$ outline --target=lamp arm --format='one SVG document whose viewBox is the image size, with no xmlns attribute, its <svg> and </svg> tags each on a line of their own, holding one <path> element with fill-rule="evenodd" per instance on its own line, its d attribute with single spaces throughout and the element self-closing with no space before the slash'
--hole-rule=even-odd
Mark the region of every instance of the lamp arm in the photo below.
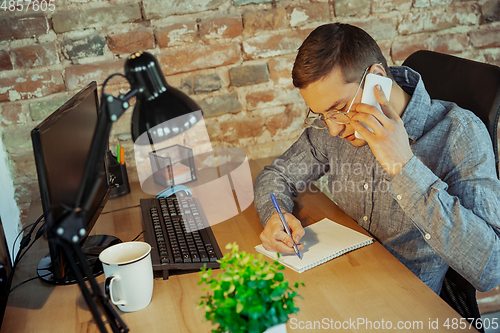
<svg viewBox="0 0 500 333">
<path fill-rule="evenodd" d="M 128 101 L 142 90 L 135 88 L 124 95 L 117 97 L 107 94 L 101 95 L 101 110 L 91 144 L 90 152 L 86 162 L 85 170 L 83 175 L 75 202 L 76 204 L 74 210 L 79 211 L 87 212 L 100 185 L 100 181 L 102 174 L 101 167 L 104 161 L 105 151 L 108 145 L 109 136 L 112 126 L 127 109 L 130 105 Z M 57 223 L 57 234 L 62 237 L 71 242 L 79 242 L 86 232 L 83 216 L 78 223 L 71 222 L 64 226 L 64 221 Z M 77 231 L 75 226 L 78 227 Z"/>
<path fill-rule="evenodd" d="M 104 151 L 107 147 L 112 125 L 128 108 L 130 99 L 140 93 L 142 89 L 132 88 L 127 94 L 116 97 L 104 93 L 101 98 L 101 110 L 92 140 L 90 152 L 86 162 L 85 171 L 80 184 L 75 207 L 62 216 L 57 222 L 48 228 L 47 233 L 48 239 L 54 241 L 61 246 L 77 279 L 80 288 L 84 297 L 101 332 L 108 332 L 102 319 L 105 317 L 113 332 L 128 332 L 129 330 L 99 287 L 85 259 L 78 243 L 86 234 L 85 217 L 102 181 L 102 164 L 105 157 Z M 85 278 L 89 282 L 90 288 L 86 285 Z"/>
<path fill-rule="evenodd" d="M 76 260 L 69 260 L 70 265 L 86 302 L 100 331 L 103 332 L 107 332 L 106 323 L 111 327 L 112 332 L 125 333 L 129 332 L 129 329 L 111 304 L 106 296 L 103 295 L 88 265 L 81 249 L 78 243 L 69 243 L 61 239 L 60 238 L 58 245 L 62 248 L 64 253 L 68 258 L 72 258 L 76 257 Z M 89 287 L 85 281 L 85 276 L 90 285 Z M 103 319 L 105 317 L 105 322 Z"/>
</svg>

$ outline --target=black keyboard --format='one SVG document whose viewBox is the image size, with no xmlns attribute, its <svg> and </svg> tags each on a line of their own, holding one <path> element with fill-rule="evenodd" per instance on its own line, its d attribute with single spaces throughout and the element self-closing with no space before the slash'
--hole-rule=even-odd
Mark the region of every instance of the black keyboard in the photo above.
<svg viewBox="0 0 500 333">
<path fill-rule="evenodd" d="M 176 195 L 165 198 L 140 199 L 143 225 L 146 235 L 146 240 L 152 247 L 151 255 L 154 275 L 168 280 L 169 271 L 182 270 L 198 270 L 205 265 L 208 269 L 221 267 L 217 260 L 222 258 L 222 254 L 198 200 L 188 195 Z"/>
</svg>

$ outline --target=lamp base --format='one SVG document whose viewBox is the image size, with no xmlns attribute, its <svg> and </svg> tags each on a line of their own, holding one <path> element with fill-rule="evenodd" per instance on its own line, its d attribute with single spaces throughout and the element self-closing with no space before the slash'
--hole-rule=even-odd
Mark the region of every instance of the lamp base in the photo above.
<svg viewBox="0 0 500 333">
<path fill-rule="evenodd" d="M 94 277 L 100 276 L 103 272 L 102 264 L 99 259 L 99 255 L 101 251 L 110 246 L 121 243 L 120 239 L 116 237 L 108 235 L 94 235 L 90 237 L 89 235 L 82 246 L 82 251 Z M 58 285 L 69 285 L 78 283 L 74 274 L 69 266 L 64 266 L 64 273 L 62 278 L 58 279 L 55 274 L 50 254 L 40 260 L 37 269 L 37 273 L 40 279 L 48 283 Z"/>
</svg>

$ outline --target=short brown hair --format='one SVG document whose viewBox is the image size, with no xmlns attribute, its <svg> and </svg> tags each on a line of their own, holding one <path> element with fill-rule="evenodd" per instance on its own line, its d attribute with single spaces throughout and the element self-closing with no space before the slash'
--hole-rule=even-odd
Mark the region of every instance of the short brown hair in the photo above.
<svg viewBox="0 0 500 333">
<path fill-rule="evenodd" d="M 336 66 L 340 66 L 346 83 L 354 82 L 361 80 L 363 72 L 367 67 L 379 62 L 385 68 L 387 75 L 391 77 L 390 73 L 388 69 L 387 62 L 378 45 L 372 37 L 362 29 L 348 24 L 336 23 L 331 23 L 320 26 L 313 30 L 300 47 L 296 58 L 292 72 L 292 77 L 294 86 L 300 89 L 307 87 L 308 85 L 321 79 L 328 75 Z"/>
</svg>

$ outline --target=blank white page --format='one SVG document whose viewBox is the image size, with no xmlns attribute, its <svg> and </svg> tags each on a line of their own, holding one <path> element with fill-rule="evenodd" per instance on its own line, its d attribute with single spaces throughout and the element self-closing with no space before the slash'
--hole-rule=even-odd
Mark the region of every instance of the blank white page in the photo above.
<svg viewBox="0 0 500 333">
<path fill-rule="evenodd" d="M 348 252 L 372 243 L 374 239 L 361 233 L 339 224 L 327 218 L 325 218 L 309 226 L 305 227 L 305 234 L 299 243 L 304 244 L 305 248 L 301 253 L 302 259 L 299 259 L 296 254 L 280 254 L 279 262 L 288 267 L 300 273 Z M 264 249 L 262 245 L 259 245 L 254 248 L 268 257 L 278 260 L 276 252 L 271 252 Z"/>
</svg>

